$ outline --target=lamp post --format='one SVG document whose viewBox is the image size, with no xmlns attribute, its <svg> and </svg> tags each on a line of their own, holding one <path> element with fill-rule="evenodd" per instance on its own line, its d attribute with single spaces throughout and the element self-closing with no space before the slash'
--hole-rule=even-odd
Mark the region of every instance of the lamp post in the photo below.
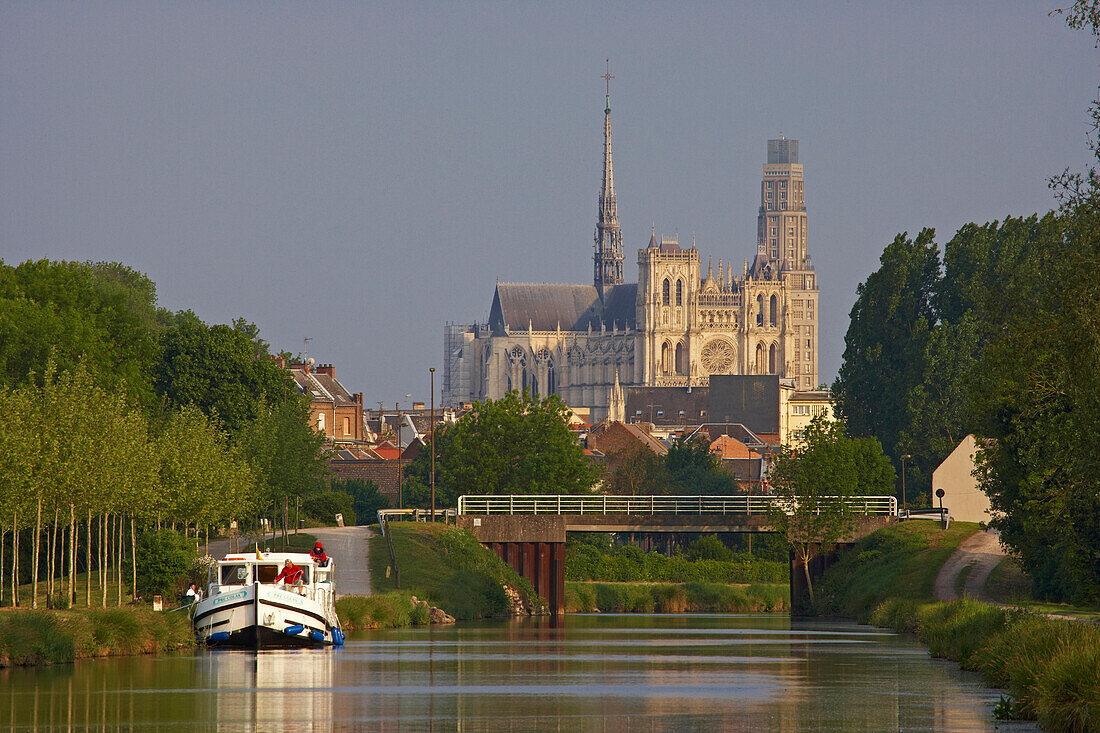
<svg viewBox="0 0 1100 733">
<path fill-rule="evenodd" d="M 902 466 L 902 494 L 903 514 L 907 515 L 906 492 L 906 474 L 905 465 L 906 461 L 912 457 L 910 454 L 904 454 L 901 456 Z"/>
<path fill-rule="evenodd" d="M 430 377 L 430 423 L 429 427 L 430 433 L 430 475 L 431 497 L 431 520 L 435 522 L 435 462 L 434 439 L 435 424 L 434 415 L 434 375 L 435 367 L 429 367 Z"/>
</svg>

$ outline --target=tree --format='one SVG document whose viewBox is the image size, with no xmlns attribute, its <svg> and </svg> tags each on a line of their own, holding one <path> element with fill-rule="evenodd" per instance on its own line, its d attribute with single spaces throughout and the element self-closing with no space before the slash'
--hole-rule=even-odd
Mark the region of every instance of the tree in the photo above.
<svg viewBox="0 0 1100 733">
<path fill-rule="evenodd" d="M 832 389 L 838 412 L 852 435 L 877 438 L 888 454 L 896 457 L 911 451 L 909 445 L 898 446 L 907 422 L 908 393 L 924 380 L 926 353 L 931 330 L 937 319 L 933 298 L 939 278 L 939 252 L 934 240 L 934 230 L 925 228 L 913 240 L 902 232 L 885 249 L 880 259 L 881 266 L 857 288 L 857 298 L 850 315 L 851 321 L 846 334 L 843 361 Z"/>
<path fill-rule="evenodd" d="M 893 472 L 876 439 L 853 439 L 847 436 L 842 422 L 827 421 L 820 415 L 808 425 L 801 447 L 785 449 L 777 456 L 768 475 L 777 500 L 769 511 L 769 523 L 786 540 L 803 572 L 812 605 L 814 596 L 809 564 L 818 554 L 849 536 L 854 528 L 857 516 L 845 498 L 861 495 L 862 490 L 880 490 L 893 484 Z"/>
<path fill-rule="evenodd" d="M 194 404 L 209 417 L 219 420 L 232 437 L 238 435 L 246 425 L 263 413 L 265 401 L 280 402 L 288 395 L 296 394 L 296 390 L 289 382 L 289 373 L 274 360 L 263 354 L 257 356 L 256 334 L 224 325 L 208 326 L 185 313 L 169 320 L 170 326 L 161 332 L 159 338 L 161 355 L 152 371 L 153 385 L 157 394 L 163 397 L 171 407 Z"/>
<path fill-rule="evenodd" d="M 728 495 L 734 493 L 736 482 L 733 476 L 721 469 L 719 458 L 711 452 L 709 443 L 705 439 L 697 438 L 674 440 L 665 458 L 665 465 L 673 481 L 675 493 L 685 495 Z"/>
<path fill-rule="evenodd" d="M 673 484 L 672 477 L 666 467 L 664 458 L 642 444 L 636 444 L 622 451 L 608 454 L 608 470 L 604 485 L 605 489 L 608 493 L 633 496 L 640 495 L 657 495 L 668 494 Z"/>
<path fill-rule="evenodd" d="M 570 494 L 588 491 L 598 478 L 598 470 L 585 456 L 567 423 L 568 409 L 559 396 L 551 394 L 542 400 L 512 390 L 501 399 L 478 402 L 453 426 L 438 426 L 435 438 L 436 464 L 436 506 L 453 506 L 460 494 Z M 426 451 L 411 462 L 406 471 L 410 479 L 405 486 L 406 506 L 426 506 L 430 501 L 430 454 Z"/>
<path fill-rule="evenodd" d="M 349 494 L 353 499 L 353 507 L 358 524 L 370 524 L 377 521 L 377 513 L 379 509 L 389 508 L 390 504 L 388 498 L 382 495 L 374 482 L 355 479 L 349 479 L 340 481 L 332 481 L 330 488 L 334 491 L 339 491 Z"/>
</svg>

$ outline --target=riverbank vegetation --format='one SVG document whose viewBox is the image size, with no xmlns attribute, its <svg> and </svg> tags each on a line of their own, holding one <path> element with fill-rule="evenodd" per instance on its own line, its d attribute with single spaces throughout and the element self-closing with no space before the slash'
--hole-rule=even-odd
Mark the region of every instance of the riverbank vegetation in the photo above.
<svg viewBox="0 0 1100 733">
<path fill-rule="evenodd" d="M 190 311 L 172 313 L 157 307 L 155 284 L 143 275 L 117 263 L 77 263 L 42 260 L 13 266 L 0 262 L 0 414 L 0 538 L 0 604 L 19 604 L 19 585 L 30 582 L 34 604 L 41 582 L 50 596 L 77 602 L 76 573 L 91 571 L 83 604 L 122 605 L 125 593 L 141 595 L 136 559 L 141 535 L 150 530 L 170 528 L 192 538 L 236 521 L 241 531 L 258 526 L 262 516 L 286 531 L 299 498 L 306 509 L 326 513 L 343 497 L 325 489 L 321 436 L 310 427 L 308 400 L 300 396 L 282 360 L 271 353 L 255 325 L 239 318 L 230 325 L 207 325 Z"/>
<path fill-rule="evenodd" d="M 991 685 L 1008 690 L 1013 695 L 998 707 L 999 716 L 1037 719 L 1048 729 L 1058 731 L 1100 731 L 1100 627 L 1075 620 L 1052 619 L 1033 609 L 985 603 L 970 599 L 948 602 L 933 601 L 933 587 L 938 572 L 960 543 L 979 529 L 975 524 L 955 523 L 945 531 L 937 523 L 914 521 L 891 526 L 861 539 L 824 573 L 816 608 L 820 614 L 846 616 L 920 637 L 933 655 L 957 661 L 964 669 L 980 672 Z"/>
<path fill-rule="evenodd" d="M 743 552 L 736 552 L 728 548 L 714 535 L 703 535 L 692 540 L 682 552 L 666 555 L 653 551 L 647 552 L 632 544 L 612 545 L 608 534 L 568 541 L 565 550 L 565 577 L 567 581 L 653 582 L 674 583 L 699 582 L 733 584 L 762 583 L 787 583 L 788 563 L 784 560 L 766 559 Z"/>
<path fill-rule="evenodd" d="M 505 588 L 505 584 L 516 592 L 522 605 L 530 612 L 545 606 L 528 581 L 481 544 L 468 532 L 459 528 L 427 523 L 395 523 L 387 526 L 400 574 L 400 590 L 397 584 L 397 575 L 392 569 L 385 536 L 371 538 L 370 563 L 373 589 L 385 593 L 399 590 L 406 591 L 442 609 L 457 619 L 464 620 L 512 616 L 516 609 Z"/>
<path fill-rule="evenodd" d="M 40 610 L 7 609 L 0 612 L 0 667 L 25 665 L 29 666 L 66 663 L 83 658 L 129 655 L 170 651 L 191 646 L 195 640 L 188 615 L 181 612 L 155 612 L 147 608 L 116 608 L 118 609 Z"/>
<path fill-rule="evenodd" d="M 668 583 L 565 582 L 565 606 L 568 613 L 682 613 L 686 612 L 717 613 L 780 612 L 789 611 L 789 591 L 787 583 L 768 584 L 762 583 L 740 585 L 700 582 Z"/>
<path fill-rule="evenodd" d="M 344 632 L 357 630 L 399 628 L 415 625 L 424 625 L 430 622 L 429 607 L 415 603 L 413 593 L 406 591 L 392 591 L 368 596 L 347 596 L 337 600 L 336 609 Z"/>
</svg>

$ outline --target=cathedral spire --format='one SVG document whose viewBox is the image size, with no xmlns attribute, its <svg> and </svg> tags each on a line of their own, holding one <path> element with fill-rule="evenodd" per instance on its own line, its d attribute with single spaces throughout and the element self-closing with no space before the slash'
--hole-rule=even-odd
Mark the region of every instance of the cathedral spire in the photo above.
<svg viewBox="0 0 1100 733">
<path fill-rule="evenodd" d="M 606 81 L 604 137 L 604 161 L 602 185 L 599 200 L 598 220 L 594 240 L 594 284 L 602 298 L 606 287 L 623 283 L 623 260 L 622 237 L 617 215 L 617 205 L 614 187 L 612 156 L 610 110 L 610 80 L 614 77 L 610 72 L 608 59 L 606 73 L 602 77 Z"/>
</svg>

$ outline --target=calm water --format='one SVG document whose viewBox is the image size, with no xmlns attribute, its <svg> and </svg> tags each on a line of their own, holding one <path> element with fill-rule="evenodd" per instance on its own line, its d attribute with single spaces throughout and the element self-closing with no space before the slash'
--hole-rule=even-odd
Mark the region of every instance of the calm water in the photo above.
<svg viewBox="0 0 1100 733">
<path fill-rule="evenodd" d="M 543 620 L 359 634 L 342 649 L 255 653 L 219 651 L 176 656 L 89 661 L 53 669 L 0 671 L 0 726 L 62 730 L 365 731 L 697 731 L 995 731 L 990 710 L 1000 696 L 949 662 L 930 659 L 923 647 L 891 633 L 847 623 L 797 622 L 777 615 L 600 615 L 568 617 L 560 628 Z"/>
</svg>

